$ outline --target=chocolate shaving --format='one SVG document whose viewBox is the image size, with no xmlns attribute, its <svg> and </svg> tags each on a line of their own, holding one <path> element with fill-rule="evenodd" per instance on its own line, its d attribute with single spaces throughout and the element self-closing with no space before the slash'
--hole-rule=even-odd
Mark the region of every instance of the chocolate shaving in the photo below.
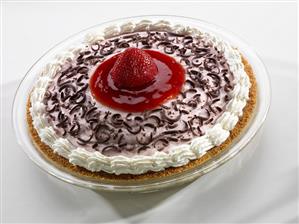
<svg viewBox="0 0 299 224">
<path fill-rule="evenodd" d="M 151 119 L 155 121 L 157 126 L 159 126 L 161 122 L 161 120 L 158 116 L 154 115 L 152 115 L 148 117 L 147 120 L 147 121 L 151 120 Z"/>
<path fill-rule="evenodd" d="M 178 138 L 172 137 L 167 137 L 168 142 L 169 141 L 178 142 L 180 140 Z"/>
<path fill-rule="evenodd" d="M 152 134 L 151 132 L 149 136 L 144 133 L 140 136 L 141 135 L 137 135 L 136 139 L 137 143 L 139 143 L 141 145 L 147 145 L 152 142 L 153 136 L 152 138 Z"/>
<path fill-rule="evenodd" d="M 58 105 L 57 104 L 53 104 L 55 105 L 52 105 L 52 107 L 46 109 L 47 112 L 50 113 L 51 113 L 57 110 L 58 109 Z"/>
<path fill-rule="evenodd" d="M 189 126 L 191 131 L 194 136 L 200 136 L 201 134 L 200 128 L 197 126 L 198 127 L 193 127 L 192 122 L 190 121 L 188 121 Z"/>
<path fill-rule="evenodd" d="M 121 147 L 127 145 L 126 139 L 125 139 L 123 134 L 121 134 L 117 142 L 120 148 Z"/>
<path fill-rule="evenodd" d="M 81 117 L 82 119 L 85 115 L 86 111 L 87 110 L 85 105 L 82 105 L 78 104 L 76 105 L 70 110 L 70 114 L 72 114 L 76 111 L 81 109 L 82 111 Z"/>
<path fill-rule="evenodd" d="M 195 109 L 197 107 L 198 103 L 196 100 L 189 100 L 187 104 L 189 106 Z"/>
<path fill-rule="evenodd" d="M 196 88 L 196 82 L 195 82 L 191 80 L 186 80 L 185 82 L 187 86 L 188 84 L 189 89 L 192 89 L 196 91 L 197 93 Z"/>
<path fill-rule="evenodd" d="M 181 58 L 180 61 L 183 65 L 188 66 L 192 65 L 191 64 L 189 59 L 185 58 Z"/>
<path fill-rule="evenodd" d="M 196 67 L 200 66 L 202 63 L 201 59 L 199 58 L 201 57 L 194 57 L 192 60 L 192 65 Z"/>
<path fill-rule="evenodd" d="M 58 91 L 63 95 L 63 99 L 65 94 L 66 97 L 69 97 L 72 90 L 72 92 L 75 92 L 76 91 L 75 87 L 70 84 L 66 84 L 62 86 L 61 86 Z M 66 99 L 62 100 L 65 101 L 65 100 Z M 63 91 L 65 92 L 62 92 Z"/>
<path fill-rule="evenodd" d="M 192 139 L 193 138 L 189 137 L 190 138 L 182 136 L 180 139 L 180 141 L 185 142 L 191 141 Z"/>
<path fill-rule="evenodd" d="M 162 109 L 160 108 L 152 110 L 148 113 L 152 114 L 155 113 L 162 111 Z"/>
<path fill-rule="evenodd" d="M 94 134 L 97 141 L 97 143 L 103 143 L 107 142 L 110 138 L 111 132 L 109 129 L 109 126 L 103 124 L 99 124 L 96 128 Z"/>
<path fill-rule="evenodd" d="M 227 101 L 231 100 L 231 96 L 230 98 L 227 94 L 224 98 L 225 102 L 229 102 Z"/>
<path fill-rule="evenodd" d="M 163 135 L 167 135 L 172 134 L 170 135 L 174 134 L 178 134 L 180 132 L 176 130 L 167 130 L 169 131 L 165 131 L 160 134 Z"/>
<path fill-rule="evenodd" d="M 90 71 L 89 70 L 87 67 L 79 67 L 77 71 L 77 73 L 86 74 Z M 79 82 L 80 82 L 80 81 L 79 80 Z"/>
<path fill-rule="evenodd" d="M 84 83 L 82 83 L 82 82 L 85 77 L 85 75 L 81 75 L 76 81 L 77 85 L 79 85 L 79 86 L 83 84 L 84 85 Z"/>
<path fill-rule="evenodd" d="M 169 44 L 165 46 L 164 49 L 164 53 L 169 54 L 174 54 L 174 53 L 178 47 L 173 45 L 169 45 Z"/>
<path fill-rule="evenodd" d="M 171 123 L 173 124 L 169 124 L 165 127 L 168 129 L 173 129 L 177 127 L 179 125 L 176 123 Z"/>
<path fill-rule="evenodd" d="M 148 127 L 154 129 L 154 132 L 157 128 L 158 127 L 151 123 L 146 123 L 146 125 L 145 123 L 143 127 Z"/>
<path fill-rule="evenodd" d="M 213 99 L 214 98 L 218 97 L 220 94 L 220 90 L 218 89 L 214 90 L 213 90 L 207 93 L 209 97 Z"/>
<path fill-rule="evenodd" d="M 141 146 L 141 147 L 137 149 L 137 153 L 141 153 L 139 152 L 144 151 L 147 149 L 151 147 L 147 146 Z"/>
<path fill-rule="evenodd" d="M 166 147 L 169 145 L 169 141 L 166 139 L 160 139 L 156 140 L 153 144 L 153 145 L 156 149 L 157 151 L 161 151 Z"/>
<path fill-rule="evenodd" d="M 220 112 L 222 112 L 224 110 L 218 106 L 215 106 L 216 109 Z"/>
<path fill-rule="evenodd" d="M 134 119 L 134 121 L 138 122 L 142 122 L 144 119 L 142 117 L 138 116 L 137 115 Z"/>
<path fill-rule="evenodd" d="M 96 52 L 100 49 L 100 45 L 97 43 L 95 43 L 91 45 L 91 49 Z"/>
<path fill-rule="evenodd" d="M 216 59 L 212 58 L 205 58 L 204 61 L 204 68 L 209 71 L 210 71 L 215 68 L 217 67 L 217 63 Z"/>
<path fill-rule="evenodd" d="M 92 116 L 92 114 L 96 113 L 97 108 L 95 107 L 93 107 L 89 109 L 88 110 L 85 115 L 86 120 L 88 120 L 88 118 Z"/>
<path fill-rule="evenodd" d="M 117 47 L 122 48 L 128 48 L 130 46 L 129 43 L 128 43 L 125 41 L 121 42 L 120 41 L 117 45 Z"/>
<path fill-rule="evenodd" d="M 141 126 L 136 126 L 138 125 L 132 126 L 127 123 L 128 122 L 123 122 L 123 123 L 126 127 L 128 132 L 130 132 L 132 134 L 138 134 L 141 130 Z"/>
<path fill-rule="evenodd" d="M 169 37 L 170 36 L 179 37 L 184 37 L 184 34 L 181 34 L 172 32 L 168 32 Z"/>
<path fill-rule="evenodd" d="M 92 148 L 96 150 L 97 151 L 98 151 L 97 148 L 99 145 L 98 143 L 94 143 L 92 146 Z"/>
<path fill-rule="evenodd" d="M 85 84 L 81 89 L 77 90 L 77 93 L 81 92 L 85 92 L 83 91 L 87 90 L 88 86 L 88 84 Z"/>
<path fill-rule="evenodd" d="M 234 88 L 230 85 L 226 84 L 224 87 L 224 91 L 228 93 L 229 92 Z"/>
<path fill-rule="evenodd" d="M 111 123 L 115 126 L 120 126 L 123 122 L 122 117 L 121 119 L 121 115 L 116 113 L 117 114 L 113 114 L 111 117 Z"/>
<path fill-rule="evenodd" d="M 121 149 L 115 146 L 111 145 L 107 146 L 102 149 L 102 153 L 104 154 L 109 151 L 121 152 Z"/>
<path fill-rule="evenodd" d="M 128 113 L 125 119 L 128 121 L 131 121 L 131 118 L 130 118 L 132 115 L 132 113 Z"/>
<path fill-rule="evenodd" d="M 48 90 L 47 90 L 44 95 L 44 99 L 47 100 L 51 99 L 52 93 Z"/>
<path fill-rule="evenodd" d="M 193 97 L 192 98 L 198 102 L 202 102 L 201 101 L 200 97 L 201 99 L 201 94 L 200 93 L 198 94 L 193 95 Z"/>
<path fill-rule="evenodd" d="M 200 58 L 208 54 L 209 50 L 210 49 L 205 48 L 201 48 L 194 46 L 192 49 L 192 51 L 196 53 L 196 56 Z"/>
<path fill-rule="evenodd" d="M 100 49 L 100 54 L 106 56 L 111 54 L 115 51 L 116 47 L 112 47 L 108 46 L 106 47 L 104 47 Z"/>
<path fill-rule="evenodd" d="M 191 50 L 190 50 L 186 48 L 182 48 L 178 49 L 179 53 L 178 56 L 185 58 L 190 57 L 192 54 Z"/>
<path fill-rule="evenodd" d="M 162 113 L 162 117 L 166 119 L 166 120 L 170 122 L 174 122 L 178 121 L 181 117 L 181 112 L 179 111 L 172 111 L 168 110 L 170 111 L 163 110 Z"/>
<path fill-rule="evenodd" d="M 70 128 L 69 133 L 73 136 L 77 136 L 79 134 L 80 130 L 80 126 L 78 122 L 77 122 Z"/>
<path fill-rule="evenodd" d="M 80 104 L 80 105 L 84 103 L 86 100 L 86 95 L 81 92 L 77 92 L 76 94 L 70 97 L 71 102 L 75 104 Z"/>
<path fill-rule="evenodd" d="M 182 41 L 185 46 L 193 42 L 193 37 L 191 36 L 184 36 L 182 40 Z"/>
<path fill-rule="evenodd" d="M 82 137 L 77 137 L 78 141 L 79 140 L 78 144 L 83 145 L 85 145 L 90 142 L 93 137 L 94 134 L 92 134 L 89 138 L 85 139 L 81 138 Z"/>
</svg>

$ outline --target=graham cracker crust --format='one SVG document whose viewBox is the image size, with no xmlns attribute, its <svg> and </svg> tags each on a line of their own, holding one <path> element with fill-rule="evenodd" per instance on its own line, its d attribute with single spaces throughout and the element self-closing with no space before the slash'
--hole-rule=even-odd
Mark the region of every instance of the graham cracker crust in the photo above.
<svg viewBox="0 0 299 224">
<path fill-rule="evenodd" d="M 53 150 L 47 145 L 43 143 L 33 125 L 32 118 L 29 109 L 31 106 L 30 97 L 28 97 L 26 109 L 26 117 L 28 125 L 28 130 L 33 143 L 38 151 L 42 154 L 43 157 L 59 168 L 77 177 L 93 180 L 117 182 L 122 181 L 139 181 L 150 180 L 158 178 L 167 177 L 186 171 L 201 165 L 225 151 L 231 144 L 235 138 L 239 136 L 250 120 L 255 108 L 257 100 L 257 83 L 251 66 L 243 56 L 242 60 L 246 72 L 250 79 L 251 85 L 249 92 L 249 99 L 243 111 L 243 116 L 239 120 L 236 126 L 230 133 L 230 135 L 226 141 L 219 146 L 215 147 L 210 150 L 203 156 L 197 159 L 191 161 L 186 165 L 179 167 L 171 167 L 167 168 L 163 171 L 156 172 L 150 171 L 144 174 L 137 175 L 129 174 L 119 174 L 121 175 L 110 174 L 103 171 L 97 172 L 92 172 L 84 168 L 72 164 L 65 158 L 53 152 Z"/>
</svg>

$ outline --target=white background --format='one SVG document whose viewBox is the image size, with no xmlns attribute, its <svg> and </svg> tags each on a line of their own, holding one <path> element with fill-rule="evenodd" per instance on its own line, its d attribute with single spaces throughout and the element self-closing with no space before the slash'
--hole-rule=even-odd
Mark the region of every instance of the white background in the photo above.
<svg viewBox="0 0 299 224">
<path fill-rule="evenodd" d="M 2 49 L 3 61 L 1 86 L 2 90 L 1 100 L 2 104 L 1 125 L 2 140 L 1 144 L 2 188 L 2 221 L 9 222 L 149 222 L 298 222 L 298 191 L 297 134 L 297 42 L 296 3 L 179 3 L 68 3 L 7 3 L 3 5 Z M 100 193 L 72 186 L 48 176 L 34 165 L 25 155 L 16 143 L 11 124 L 11 109 L 12 99 L 18 83 L 32 64 L 48 49 L 68 36 L 92 25 L 116 18 L 143 14 L 169 14 L 187 16 L 206 20 L 222 26 L 242 37 L 257 51 L 265 63 L 270 75 L 272 86 L 272 104 L 260 145 L 253 157 L 237 173 L 203 192 L 199 190 L 201 179 L 183 188 L 178 188 L 151 194 L 122 194 Z M 208 178 L 214 178 L 211 173 Z"/>
</svg>

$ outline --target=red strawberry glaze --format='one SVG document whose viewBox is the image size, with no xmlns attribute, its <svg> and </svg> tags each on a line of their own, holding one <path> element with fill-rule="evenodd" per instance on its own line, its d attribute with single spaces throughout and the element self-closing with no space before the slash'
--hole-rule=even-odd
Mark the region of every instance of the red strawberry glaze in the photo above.
<svg viewBox="0 0 299 224">
<path fill-rule="evenodd" d="M 96 100 L 106 106 L 119 110 L 131 112 L 141 112 L 153 109 L 159 106 L 169 99 L 176 97 L 180 92 L 185 80 L 185 70 L 175 59 L 165 54 L 152 50 L 143 50 L 150 55 L 157 68 L 157 72 L 154 76 L 154 80 L 142 88 L 137 90 L 122 88 L 117 88 L 111 75 L 111 71 L 117 60 L 121 55 L 121 53 L 114 56 L 101 63 L 92 75 L 89 84 L 91 93 Z"/>
</svg>

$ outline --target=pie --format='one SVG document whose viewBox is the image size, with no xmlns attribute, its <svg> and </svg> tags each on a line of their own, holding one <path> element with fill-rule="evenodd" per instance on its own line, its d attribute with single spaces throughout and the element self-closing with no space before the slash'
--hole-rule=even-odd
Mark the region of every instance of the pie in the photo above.
<svg viewBox="0 0 299 224">
<path fill-rule="evenodd" d="M 27 120 L 31 138 L 38 151 L 49 161 L 59 168 L 79 177 L 100 180 L 144 180 L 174 175 L 198 167 L 229 149 L 235 138 L 241 135 L 250 120 L 256 106 L 257 87 L 253 71 L 249 63 L 237 48 L 211 33 L 167 21 L 152 22 L 147 20 L 143 20 L 136 23 L 130 22 L 117 26 L 107 27 L 103 33 L 89 33 L 83 41 L 63 52 L 47 64 L 40 73 L 29 95 L 27 103 Z"/>
</svg>

